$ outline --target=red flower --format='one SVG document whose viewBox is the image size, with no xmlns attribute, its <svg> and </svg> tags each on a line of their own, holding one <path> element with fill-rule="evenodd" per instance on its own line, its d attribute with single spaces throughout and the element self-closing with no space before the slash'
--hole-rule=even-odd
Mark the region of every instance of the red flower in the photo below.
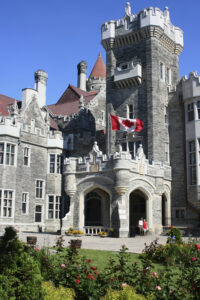
<svg viewBox="0 0 200 300">
<path fill-rule="evenodd" d="M 174 225 L 171 225 L 170 228 L 174 228 Z"/>
<path fill-rule="evenodd" d="M 88 274 L 88 278 L 91 279 L 92 277 L 92 275 L 90 274 Z"/>
<path fill-rule="evenodd" d="M 192 245 L 190 243 L 189 247 L 192 248 Z"/>
<path fill-rule="evenodd" d="M 95 277 L 90 278 L 93 280 L 95 280 Z"/>
<path fill-rule="evenodd" d="M 95 267 L 91 267 L 92 270 L 96 270 L 96 268 Z"/>
<path fill-rule="evenodd" d="M 200 249 L 200 245 L 198 243 L 195 245 L 197 249 Z"/>
<path fill-rule="evenodd" d="M 77 278 L 80 279 L 82 277 L 79 275 L 77 275 Z"/>
<path fill-rule="evenodd" d="M 192 257 L 192 261 L 196 261 L 198 259 L 196 257 Z"/>
<path fill-rule="evenodd" d="M 79 279 L 75 279 L 75 283 L 78 284 L 79 284 L 80 280 Z"/>
<path fill-rule="evenodd" d="M 87 259 L 86 262 L 89 263 L 92 261 L 89 259 Z"/>
<path fill-rule="evenodd" d="M 95 274 L 98 274 L 98 271 L 94 271 Z"/>
</svg>

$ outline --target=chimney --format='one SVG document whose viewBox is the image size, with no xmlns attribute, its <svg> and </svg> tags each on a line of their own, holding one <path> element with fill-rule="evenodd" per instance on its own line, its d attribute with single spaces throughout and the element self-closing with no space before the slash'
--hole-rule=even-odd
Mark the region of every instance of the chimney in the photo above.
<svg viewBox="0 0 200 300">
<path fill-rule="evenodd" d="M 40 108 L 46 105 L 46 88 L 48 76 L 48 74 L 44 71 L 40 69 L 39 70 L 35 72 L 35 90 L 37 90 L 38 94 L 38 100 L 39 106 Z"/>
<path fill-rule="evenodd" d="M 87 63 L 85 61 L 81 61 L 77 66 L 78 72 L 78 80 L 77 87 L 85 91 L 86 91 L 86 79 L 87 67 Z"/>
</svg>

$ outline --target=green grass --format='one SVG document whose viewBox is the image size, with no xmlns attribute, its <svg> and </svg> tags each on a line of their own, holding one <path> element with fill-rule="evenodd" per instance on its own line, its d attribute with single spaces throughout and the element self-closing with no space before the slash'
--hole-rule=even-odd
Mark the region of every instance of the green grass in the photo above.
<svg viewBox="0 0 200 300">
<path fill-rule="evenodd" d="M 95 267 L 100 271 L 103 271 L 108 265 L 109 258 L 111 258 L 115 259 L 118 253 L 119 252 L 110 251 L 98 250 L 84 249 L 80 249 L 80 253 L 81 255 L 86 257 L 86 258 L 91 260 L 91 265 Z M 139 262 L 137 263 L 141 264 L 140 254 L 130 253 L 129 252 L 130 261 L 129 259 L 131 265 L 132 264 L 135 262 Z M 153 268 L 155 272 L 164 269 L 164 266 L 160 264 L 156 263 L 153 263 Z"/>
<path fill-rule="evenodd" d="M 114 258 L 117 256 L 118 252 L 111 251 L 97 250 L 85 249 L 81 249 L 80 252 L 81 255 L 86 257 L 86 258 L 91 260 L 91 265 L 96 267 L 100 270 L 104 270 L 108 265 L 109 258 Z M 130 263 L 138 262 L 140 261 L 139 256 L 139 254 L 136 254 L 130 253 Z"/>
</svg>

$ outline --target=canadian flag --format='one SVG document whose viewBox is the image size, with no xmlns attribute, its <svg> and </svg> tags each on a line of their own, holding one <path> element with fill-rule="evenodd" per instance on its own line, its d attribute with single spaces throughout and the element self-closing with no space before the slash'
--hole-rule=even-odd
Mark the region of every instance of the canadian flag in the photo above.
<svg viewBox="0 0 200 300">
<path fill-rule="evenodd" d="M 112 129 L 113 130 L 120 130 L 130 132 L 138 131 L 138 132 L 142 130 L 144 122 L 138 119 L 131 119 L 123 118 L 113 115 L 110 114 Z"/>
</svg>

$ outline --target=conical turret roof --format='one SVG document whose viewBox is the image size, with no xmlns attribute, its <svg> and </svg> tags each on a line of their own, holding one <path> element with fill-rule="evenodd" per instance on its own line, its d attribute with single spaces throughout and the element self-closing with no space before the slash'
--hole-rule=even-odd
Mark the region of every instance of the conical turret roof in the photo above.
<svg viewBox="0 0 200 300">
<path fill-rule="evenodd" d="M 104 63 L 103 59 L 101 55 L 101 52 L 99 52 L 99 55 L 93 68 L 90 74 L 89 78 L 93 77 L 97 78 L 102 77 L 106 77 L 106 67 Z"/>
</svg>

